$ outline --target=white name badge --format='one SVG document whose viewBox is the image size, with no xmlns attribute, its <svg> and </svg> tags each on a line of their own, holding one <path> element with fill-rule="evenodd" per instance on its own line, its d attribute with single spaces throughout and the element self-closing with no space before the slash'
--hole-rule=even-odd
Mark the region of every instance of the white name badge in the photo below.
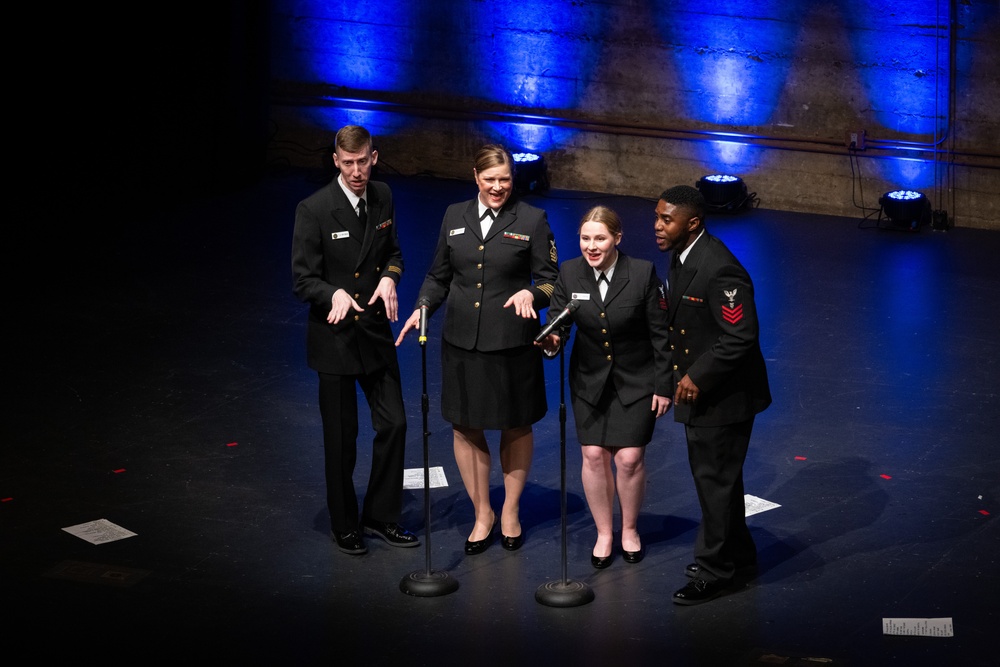
<svg viewBox="0 0 1000 667">
<path fill-rule="evenodd" d="M 571 300 L 590 300 L 591 298 L 590 293 L 571 293 Z"/>
<path fill-rule="evenodd" d="M 466 230 L 465 228 L 459 228 L 455 229 L 449 230 L 449 236 L 464 234 Z"/>
<path fill-rule="evenodd" d="M 350 235 L 348 231 L 337 232 L 331 233 L 331 239 L 336 240 L 347 238 L 349 238 Z"/>
</svg>

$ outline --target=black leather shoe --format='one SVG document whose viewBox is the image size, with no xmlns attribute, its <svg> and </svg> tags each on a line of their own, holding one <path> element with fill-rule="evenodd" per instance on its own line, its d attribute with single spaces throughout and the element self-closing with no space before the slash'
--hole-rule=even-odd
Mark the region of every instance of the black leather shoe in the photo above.
<svg viewBox="0 0 1000 667">
<path fill-rule="evenodd" d="M 644 557 L 644 548 L 640 547 L 639 551 L 628 551 L 623 548 L 622 549 L 623 560 L 628 563 L 632 564 L 636 564 L 642 561 Z"/>
<path fill-rule="evenodd" d="M 740 565 L 736 567 L 736 574 L 742 576 L 752 574 L 756 569 L 756 562 L 744 565 Z M 690 563 L 685 568 L 685 575 L 691 578 L 697 578 L 702 568 L 697 563 Z"/>
<path fill-rule="evenodd" d="M 493 533 L 498 521 L 498 517 L 494 514 L 494 520 L 489 533 L 484 539 L 476 541 L 471 541 L 467 540 L 465 543 L 464 550 L 466 555 L 477 555 L 483 553 L 487 548 L 492 537 Z"/>
<path fill-rule="evenodd" d="M 367 552 L 367 548 L 357 530 L 342 532 L 333 531 L 333 536 L 339 550 L 345 553 L 353 555 L 359 555 Z"/>
<path fill-rule="evenodd" d="M 512 551 L 518 550 L 522 546 L 524 541 L 523 532 L 522 534 L 514 537 L 502 536 L 501 545 L 505 550 Z"/>
<path fill-rule="evenodd" d="M 675 604 L 684 605 L 695 605 L 710 601 L 721 595 L 732 587 L 732 582 L 725 581 L 709 582 L 699 578 L 694 578 L 682 588 L 674 593 L 672 599 Z"/>
<path fill-rule="evenodd" d="M 596 569 L 605 569 L 611 564 L 612 560 L 612 556 L 610 555 L 606 557 L 598 557 L 592 554 L 591 559 L 592 566 Z"/>
<path fill-rule="evenodd" d="M 371 521 L 367 521 L 364 525 L 364 532 L 366 535 L 379 537 L 392 546 L 406 548 L 419 546 L 420 543 L 417 537 L 402 527 L 397 523 L 391 523 Z"/>
</svg>

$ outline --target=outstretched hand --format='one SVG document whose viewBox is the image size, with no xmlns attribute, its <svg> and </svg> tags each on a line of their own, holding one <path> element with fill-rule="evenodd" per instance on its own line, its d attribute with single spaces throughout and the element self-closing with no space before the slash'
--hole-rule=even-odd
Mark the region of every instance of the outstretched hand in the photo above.
<svg viewBox="0 0 1000 667">
<path fill-rule="evenodd" d="M 513 305 L 515 310 L 516 315 L 526 318 L 538 319 L 537 314 L 533 306 L 534 296 L 529 289 L 522 289 L 510 297 L 502 307 L 507 308 Z"/>
</svg>

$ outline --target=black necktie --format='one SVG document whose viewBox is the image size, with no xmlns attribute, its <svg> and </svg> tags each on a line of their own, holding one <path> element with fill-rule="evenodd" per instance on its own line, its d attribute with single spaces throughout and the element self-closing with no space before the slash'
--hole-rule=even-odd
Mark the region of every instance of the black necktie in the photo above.
<svg viewBox="0 0 1000 667">
<path fill-rule="evenodd" d="M 487 208 L 481 216 L 479 221 L 482 221 L 489 217 L 492 219 L 495 219 L 495 215 L 493 210 L 491 208 Z"/>
<path fill-rule="evenodd" d="M 598 286 L 600 294 L 602 299 L 606 296 L 608 288 L 610 284 L 607 275 L 603 272 L 601 272 L 598 278 Z"/>
<path fill-rule="evenodd" d="M 358 208 L 358 217 L 361 224 L 362 228 L 366 227 L 367 223 L 367 218 L 366 203 L 364 199 L 359 199 Z"/>
</svg>

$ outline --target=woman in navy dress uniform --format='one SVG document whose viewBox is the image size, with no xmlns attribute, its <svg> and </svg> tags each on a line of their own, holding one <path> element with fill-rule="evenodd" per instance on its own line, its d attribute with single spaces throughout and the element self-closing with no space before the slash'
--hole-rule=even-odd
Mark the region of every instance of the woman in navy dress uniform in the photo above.
<svg viewBox="0 0 1000 667">
<path fill-rule="evenodd" d="M 465 544 L 465 554 L 473 555 L 484 552 L 499 519 L 503 548 L 516 551 L 525 541 L 519 517 L 521 497 L 533 457 L 533 426 L 547 411 L 541 351 L 532 343 L 540 328 L 537 311 L 548 306 L 558 273 L 557 251 L 545 212 L 513 197 L 514 163 L 510 153 L 500 145 L 486 145 L 477 152 L 473 172 L 479 197 L 447 207 L 432 263 L 419 292 L 416 308 L 395 341 L 398 346 L 408 331 L 419 327 L 421 308 L 427 308 L 427 317 L 446 304 L 442 336 L 442 416 L 453 425 L 454 454 L 463 482 L 475 509 L 475 524 Z M 491 459 L 486 430 L 500 430 L 499 454 L 506 497 L 499 517 L 489 502 Z"/>
<path fill-rule="evenodd" d="M 600 570 L 611 564 L 613 549 L 613 509 L 616 494 L 621 508 L 621 551 L 625 562 L 638 563 L 645 556 L 637 526 L 646 480 L 644 464 L 645 447 L 651 440 L 656 420 L 670 409 L 672 387 L 667 332 L 667 310 L 663 286 L 651 262 L 630 257 L 617 249 L 622 239 L 622 224 L 616 212 L 599 205 L 586 213 L 578 229 L 582 256 L 563 262 L 549 310 L 550 315 L 561 312 L 572 300 L 579 304 L 571 316 L 578 333 L 570 357 L 569 382 L 577 436 L 582 448 L 582 484 L 598 532 L 592 555 L 592 565 Z M 549 354 L 554 353 L 569 332 L 568 326 L 557 335 L 551 334 L 540 344 Z"/>
</svg>

